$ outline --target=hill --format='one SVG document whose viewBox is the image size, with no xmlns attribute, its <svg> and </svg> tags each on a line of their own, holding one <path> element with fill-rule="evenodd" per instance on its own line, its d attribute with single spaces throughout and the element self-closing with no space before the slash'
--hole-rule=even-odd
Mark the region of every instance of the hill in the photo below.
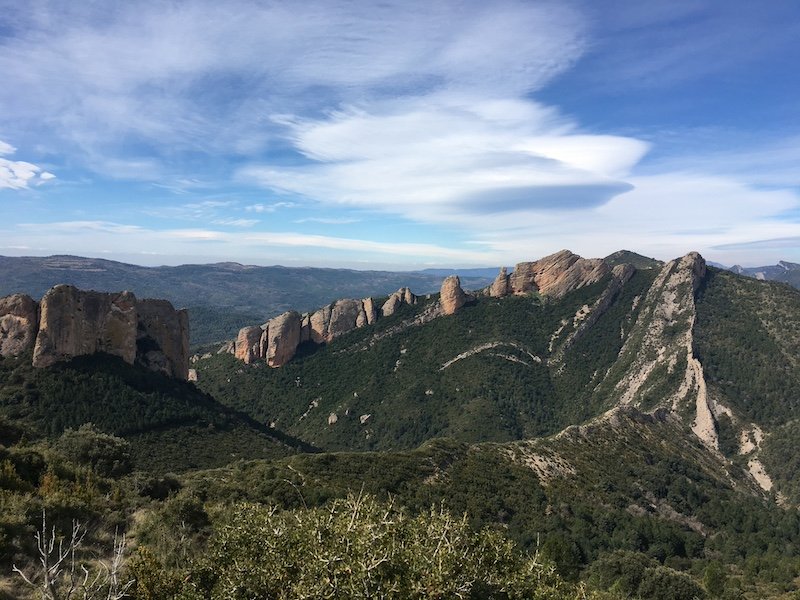
<svg viewBox="0 0 800 600">
<path fill-rule="evenodd" d="M 621 264 L 629 264 L 638 269 L 646 269 L 659 268 L 663 266 L 664 262 L 627 250 L 620 250 L 605 257 L 603 260 L 612 267 Z"/>
<path fill-rule="evenodd" d="M 133 468 L 154 473 L 176 472 L 222 465 L 240 458 L 279 457 L 308 447 L 222 405 L 187 382 L 180 381 L 140 366 L 129 365 L 115 356 L 98 354 L 78 358 L 42 370 L 31 366 L 30 355 L 0 358 L 0 415 L 26 430 L 29 438 L 55 438 L 69 428 L 76 429 L 83 424 L 92 423 L 101 431 L 121 437 L 130 443 L 133 456 Z"/>
</svg>

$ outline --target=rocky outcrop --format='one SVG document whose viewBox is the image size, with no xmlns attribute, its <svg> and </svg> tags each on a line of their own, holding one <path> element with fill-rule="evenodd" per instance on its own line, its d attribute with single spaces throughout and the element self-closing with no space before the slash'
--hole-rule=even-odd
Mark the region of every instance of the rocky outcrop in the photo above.
<svg viewBox="0 0 800 600">
<path fill-rule="evenodd" d="M 134 302 L 137 316 L 136 361 L 150 369 L 177 378 L 186 380 L 188 376 L 189 334 L 188 313 L 184 310 L 175 310 L 171 303 L 165 300 L 147 299 Z"/>
<path fill-rule="evenodd" d="M 20 294 L 0 298 L 0 356 L 17 356 L 33 347 L 38 329 L 38 304 L 29 296 Z"/>
<path fill-rule="evenodd" d="M 288 311 L 269 321 L 265 332 L 266 338 L 266 360 L 268 365 L 272 367 L 279 367 L 284 365 L 293 358 L 300 342 L 301 330 L 301 315 L 295 311 Z"/>
<path fill-rule="evenodd" d="M 367 325 L 371 325 L 376 322 L 378 318 L 378 314 L 374 302 L 372 298 L 365 298 L 363 301 L 363 307 Z"/>
<path fill-rule="evenodd" d="M 611 279 L 607 287 L 596 301 L 589 309 L 588 315 L 578 322 L 573 322 L 574 330 L 567 338 L 559 350 L 551 359 L 554 363 L 563 359 L 563 354 L 592 329 L 597 322 L 609 309 L 625 284 L 632 278 L 637 269 L 630 264 L 620 264 L 613 267 Z"/>
<path fill-rule="evenodd" d="M 452 315 L 466 303 L 468 298 L 460 285 L 460 278 L 456 275 L 451 275 L 446 278 L 442 284 L 440 294 L 440 302 L 443 315 Z"/>
<path fill-rule="evenodd" d="M 663 267 L 647 292 L 632 330 L 619 354 L 619 361 L 630 366 L 614 386 L 615 399 L 618 406 L 639 404 L 646 398 L 648 390 L 660 385 L 664 386 L 666 377 L 672 375 L 673 389 L 667 388 L 661 407 L 678 414 L 690 411 L 695 415 L 690 428 L 704 445 L 713 451 L 717 451 L 718 445 L 716 416 L 723 410 L 707 392 L 703 369 L 693 350 L 693 328 L 696 315 L 695 294 L 706 275 L 705 260 L 695 251 L 672 261 Z"/>
<path fill-rule="evenodd" d="M 235 341 L 234 350 L 234 354 L 237 359 L 242 360 L 245 364 L 249 364 L 255 361 L 262 355 L 261 348 L 261 341 L 264 330 L 263 326 L 249 326 L 241 328 Z"/>
<path fill-rule="evenodd" d="M 133 364 L 136 358 L 137 322 L 136 299 L 130 291 L 113 294 L 79 290 L 70 285 L 58 285 L 47 292 L 41 300 L 40 311 L 40 324 L 34 348 L 33 363 L 34 367 L 45 367 L 72 357 L 102 352 L 118 356 L 128 363 Z"/>
<path fill-rule="evenodd" d="M 45 367 L 79 356 L 101 352 L 117 356 L 129 364 L 137 363 L 175 378 L 188 379 L 189 336 L 187 311 L 176 311 L 167 300 L 137 300 L 131 292 L 107 293 L 81 290 L 71 285 L 58 285 L 47 292 L 39 303 L 24 295 L 15 295 L 0 299 L 0 356 L 15 356 L 33 347 L 33 367 Z"/>
<path fill-rule="evenodd" d="M 335 302 L 331 311 L 330 322 L 328 325 L 326 341 L 331 341 L 338 336 L 348 332 L 356 328 L 360 319 L 362 326 L 366 324 L 366 316 L 364 312 L 362 300 L 344 299 Z"/>
<path fill-rule="evenodd" d="M 489 288 L 489 295 L 492 297 L 501 298 L 510 294 L 510 287 L 509 276 L 506 267 L 501 267 L 499 274 Z"/>
<path fill-rule="evenodd" d="M 311 314 L 309 320 L 309 340 L 317 344 L 321 344 L 326 342 L 328 338 L 328 328 L 330 323 L 332 307 L 328 305 Z"/>
<path fill-rule="evenodd" d="M 506 292 L 520 295 L 535 291 L 547 296 L 561 297 L 572 291 L 599 281 L 609 273 L 611 269 L 602 259 L 584 259 L 567 250 L 563 250 L 534 262 L 525 262 L 517 264 L 514 271 L 509 277 Z M 502 271 L 490 289 L 490 295 L 502 297 Z"/>
<path fill-rule="evenodd" d="M 419 299 L 410 291 L 409 287 L 404 287 L 393 293 L 389 297 L 382 306 L 381 310 L 381 314 L 384 318 L 392 315 L 403 305 L 415 305 Z"/>
</svg>

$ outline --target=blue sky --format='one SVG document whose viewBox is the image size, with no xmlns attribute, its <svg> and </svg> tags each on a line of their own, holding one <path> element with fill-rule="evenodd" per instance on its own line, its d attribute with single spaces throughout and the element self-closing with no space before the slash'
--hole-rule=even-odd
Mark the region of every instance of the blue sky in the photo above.
<svg viewBox="0 0 800 600">
<path fill-rule="evenodd" d="M 666 260 L 694 249 L 723 264 L 768 265 L 780 259 L 800 262 L 800 5 L 795 0 L 545 1 L 446 2 L 308 0 L 304 2 L 0 2 L 0 255 L 80 254 L 154 265 L 231 260 L 245 263 L 405 269 L 432 266 L 490 266 L 534 259 L 566 247 L 592 258 L 624 247 Z"/>
</svg>

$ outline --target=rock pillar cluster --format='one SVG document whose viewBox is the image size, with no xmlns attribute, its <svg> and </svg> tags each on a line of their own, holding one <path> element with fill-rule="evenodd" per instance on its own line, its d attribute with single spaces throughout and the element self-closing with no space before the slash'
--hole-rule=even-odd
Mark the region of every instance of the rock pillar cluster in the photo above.
<svg viewBox="0 0 800 600">
<path fill-rule="evenodd" d="M 58 285 L 47 292 L 39 303 L 24 295 L 14 295 L 0 299 L 0 356 L 17 356 L 32 349 L 34 367 L 45 367 L 78 356 L 102 352 L 117 356 L 130 364 L 137 363 L 180 379 L 188 378 L 189 333 L 187 312 L 183 310 L 177 311 L 166 300 L 139 300 L 130 292 L 108 293 L 80 290 L 70 285 Z"/>
</svg>

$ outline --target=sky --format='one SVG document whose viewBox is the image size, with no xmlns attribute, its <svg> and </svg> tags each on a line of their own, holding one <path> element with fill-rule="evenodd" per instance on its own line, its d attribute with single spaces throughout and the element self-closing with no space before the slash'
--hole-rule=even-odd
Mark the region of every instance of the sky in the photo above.
<svg viewBox="0 0 800 600">
<path fill-rule="evenodd" d="M 0 256 L 76 254 L 150 265 L 236 261 L 244 264 L 394 269 L 511 265 L 567 248 L 585 257 L 601 257 L 623 248 L 664 260 L 696 250 L 717 263 L 753 266 L 800 260 L 800 8 L 797 0 L 638 0 L 348 1 L 344 0 L 53 2 L 0 0 Z"/>
</svg>

